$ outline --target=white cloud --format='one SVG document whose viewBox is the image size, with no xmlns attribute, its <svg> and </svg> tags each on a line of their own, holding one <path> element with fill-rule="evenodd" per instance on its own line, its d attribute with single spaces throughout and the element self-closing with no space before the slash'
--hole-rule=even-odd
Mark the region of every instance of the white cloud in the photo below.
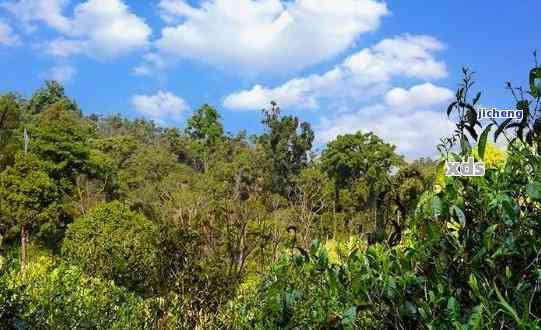
<svg viewBox="0 0 541 330">
<path fill-rule="evenodd" d="M 163 28 L 161 38 L 155 43 L 160 51 L 183 58 L 199 60 L 224 68 L 232 68 L 249 72 L 285 72 L 302 68 L 330 59 L 352 46 L 361 34 L 377 29 L 382 17 L 389 14 L 385 3 L 375 0 L 336 0 L 332 1 L 310 0 L 294 0 L 290 1 L 276 0 L 206 0 L 197 8 L 191 6 L 183 0 L 161 0 L 159 5 L 163 19 L 171 25 Z"/>
<path fill-rule="evenodd" d="M 43 22 L 63 35 L 45 44 L 47 52 L 56 56 L 68 56 L 78 54 L 84 54 L 96 57 L 111 58 L 147 46 L 151 30 L 144 20 L 132 13 L 127 5 L 121 0 L 89 0 L 75 6 L 72 17 L 66 17 L 62 13 L 66 6 L 68 1 L 64 0 L 21 0 L 17 2 L 13 1 L 1 5 L 26 24 L 34 22 Z"/>
<path fill-rule="evenodd" d="M 20 39 L 13 31 L 10 26 L 5 23 L 1 21 L 0 22 L 0 45 L 11 46 L 16 46 L 20 44 Z"/>
<path fill-rule="evenodd" d="M 68 0 L 20 0 L 18 1 L 1 2 L 0 6 L 4 8 L 10 12 L 25 25 L 27 29 L 32 30 L 34 29 L 31 23 L 42 22 L 55 29 L 64 31 L 69 29 L 70 23 L 68 19 L 62 15 L 62 11 L 68 3 Z"/>
<path fill-rule="evenodd" d="M 373 132 L 386 142 L 397 146 L 397 152 L 405 155 L 407 159 L 413 159 L 421 157 L 432 157 L 437 154 L 436 147 L 441 137 L 449 136 L 454 127 L 443 111 L 435 112 L 431 111 L 415 110 L 410 112 L 394 111 L 380 104 L 370 107 L 362 108 L 356 112 L 342 115 L 332 118 L 323 117 L 316 129 L 317 144 L 322 145 L 334 139 L 339 135 L 354 133 L 360 130 L 364 133 Z"/>
<path fill-rule="evenodd" d="M 163 57 L 156 53 L 148 53 L 143 56 L 144 62 L 138 66 L 133 69 L 133 74 L 140 76 L 151 76 L 158 72 L 163 71 L 167 66 L 167 62 Z"/>
<path fill-rule="evenodd" d="M 441 105 L 453 99 L 454 94 L 451 90 L 428 83 L 414 86 L 408 90 L 400 88 L 393 88 L 386 93 L 384 98 L 386 105 L 394 109 L 404 110 L 423 109 L 430 109 L 436 106 Z"/>
<path fill-rule="evenodd" d="M 141 114 L 148 117 L 156 120 L 162 122 L 168 119 L 175 119 L 175 117 L 179 117 L 183 112 L 189 109 L 189 106 L 186 101 L 170 92 L 164 91 L 159 91 L 154 95 L 133 95 L 131 102 L 132 106 Z"/>
<path fill-rule="evenodd" d="M 423 79 L 438 79 L 447 76 L 447 71 L 445 63 L 438 61 L 434 58 L 433 53 L 444 49 L 443 44 L 433 37 L 424 35 L 406 35 L 401 36 L 390 39 L 386 39 L 380 42 L 372 48 L 365 49 L 353 55 L 346 60 L 344 64 L 351 71 L 353 75 L 361 76 L 365 80 L 373 82 L 382 81 L 387 81 L 394 76 L 402 76 Z"/>
<path fill-rule="evenodd" d="M 362 50 L 352 55 L 326 73 L 319 75 L 315 74 L 307 77 L 293 79 L 277 87 L 269 88 L 257 85 L 250 89 L 234 93 L 226 97 L 223 103 L 226 108 L 237 110 L 258 110 L 274 100 L 284 107 L 314 109 L 320 106 L 321 101 L 342 99 L 350 102 L 362 100 L 381 93 L 386 90 L 389 82 L 393 77 L 409 77 L 421 79 L 438 79 L 447 75 L 445 63 L 435 60 L 433 53 L 442 49 L 442 44 L 432 37 L 404 35 L 390 39 L 385 39 L 373 47 Z M 419 92 L 428 92 L 437 94 L 436 98 L 441 97 L 442 90 L 425 85 L 411 91 L 416 97 Z"/>
<path fill-rule="evenodd" d="M 46 74 L 46 78 L 49 79 L 57 81 L 61 83 L 67 83 L 71 81 L 77 73 L 77 69 L 70 65 L 62 64 L 64 65 L 58 65 L 51 68 Z"/>
</svg>

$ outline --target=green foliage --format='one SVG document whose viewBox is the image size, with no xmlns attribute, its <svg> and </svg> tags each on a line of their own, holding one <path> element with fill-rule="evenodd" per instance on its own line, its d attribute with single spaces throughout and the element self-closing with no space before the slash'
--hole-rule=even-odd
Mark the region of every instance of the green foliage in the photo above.
<svg viewBox="0 0 541 330">
<path fill-rule="evenodd" d="M 43 164 L 34 155 L 18 153 L 15 158 L 15 164 L 0 173 L 0 220 L 0 235 L 5 236 L 6 240 L 12 240 L 18 236 L 22 226 L 26 227 L 31 235 L 44 241 L 57 240 L 62 224 L 59 220 L 59 208 L 60 194 L 54 182 L 44 170 Z"/>
<path fill-rule="evenodd" d="M 267 132 L 261 135 L 257 141 L 263 150 L 265 163 L 269 168 L 269 176 L 270 181 L 268 185 L 271 191 L 284 194 L 288 193 L 294 176 L 299 174 L 302 169 L 307 165 L 308 157 L 308 153 L 311 149 L 314 138 L 314 134 L 309 123 L 305 122 L 300 123 L 297 117 L 280 115 L 281 111 L 275 102 L 272 102 L 270 110 L 264 110 L 265 117 L 262 122 L 266 127 Z"/>
<path fill-rule="evenodd" d="M 119 202 L 112 202 L 98 207 L 69 225 L 62 247 L 63 256 L 71 263 L 79 266 L 90 275 L 114 280 L 118 284 L 139 292 L 151 294 L 156 292 L 159 281 L 160 263 L 158 241 L 158 234 L 156 226 L 139 214 L 132 211 L 125 205 Z"/>
<path fill-rule="evenodd" d="M 27 129 L 30 137 L 29 151 L 33 153 L 43 160 L 51 177 L 55 179 L 62 190 L 69 191 L 72 187 L 77 175 L 82 174 L 92 174 L 93 170 L 88 164 L 88 160 L 91 151 L 90 149 L 89 140 L 95 137 L 95 130 L 89 122 L 59 103 L 56 103 L 40 114 L 36 121 Z"/>
<path fill-rule="evenodd" d="M 36 91 L 28 102 L 27 107 L 31 114 L 37 114 L 46 111 L 51 106 L 55 105 L 80 115 L 80 110 L 76 103 L 71 100 L 66 96 L 64 87 L 59 83 L 55 81 L 46 81 L 44 86 Z"/>
<path fill-rule="evenodd" d="M 12 163 L 16 148 L 16 139 L 14 139 L 23 117 L 22 102 L 18 96 L 12 93 L 7 93 L 9 94 L 0 95 L 0 170 L 4 170 L 5 166 Z"/>
<path fill-rule="evenodd" d="M 411 297 L 415 293 L 419 293 L 425 279 L 418 276 L 411 270 L 412 258 L 407 256 L 398 257 L 402 251 L 386 250 L 383 246 L 375 245 L 364 251 L 356 249 L 349 250 L 339 263 L 331 263 L 328 252 L 318 241 L 314 241 L 308 252 L 298 248 L 299 252 L 284 258 L 276 264 L 253 291 L 231 303 L 223 316 L 224 321 L 231 327 L 237 329 L 290 329 L 294 328 L 313 329 L 351 329 L 412 328 L 419 316 Z"/>
<path fill-rule="evenodd" d="M 517 138 L 508 145 L 507 157 L 495 166 L 488 166 L 485 177 L 443 177 L 443 164 L 437 167 L 435 185 L 422 193 L 414 215 L 406 225 L 401 243 L 393 248 L 383 245 L 371 245 L 365 251 L 354 250 L 346 257 L 330 263 L 327 252 L 314 242 L 309 252 L 301 249 L 275 264 L 254 290 L 237 298 L 223 314 L 222 322 L 232 328 L 354 328 L 461 329 L 539 329 L 541 325 L 541 281 L 539 263 L 541 241 L 539 237 L 541 162 L 537 146 Z M 449 113 L 458 113 L 457 129 L 451 139 L 445 139 L 440 149 L 443 159 L 464 159 L 473 154 L 468 136 L 478 143 L 479 156 L 486 158 L 488 129 L 479 136 L 474 130 L 480 124 L 472 120 L 472 108 L 480 99 L 479 93 L 470 104 L 466 101 L 469 88 L 473 85 L 471 73 L 465 69 L 464 83 L 457 92 L 457 100 L 449 108 Z M 418 163 L 400 170 L 390 178 L 384 196 L 411 214 L 417 199 L 427 182 L 418 170 Z M 358 143 L 344 143 L 356 148 L 338 148 L 335 140 L 328 149 L 336 152 L 324 154 L 322 162 L 333 178 L 343 185 L 349 184 L 361 167 L 363 157 L 355 157 Z M 538 118 L 530 116 L 525 124 L 533 128 Z M 498 130 L 502 134 L 507 127 L 505 122 Z M 459 145 L 460 153 L 454 154 L 455 144 Z M 353 149 L 353 156 L 346 153 Z"/>
<path fill-rule="evenodd" d="M 473 73 L 464 69 L 464 77 L 447 114 L 457 122 L 453 136 L 441 140 L 439 160 L 421 159 L 407 164 L 392 146 L 372 133 L 346 134 L 329 143 L 319 158 L 309 154 L 315 136 L 309 125 L 292 116 L 282 116 L 275 102 L 264 114 L 265 133 L 248 140 L 245 133 L 224 134 L 218 111 L 206 105 L 195 112 L 184 131 L 176 128 L 164 129 L 145 119 L 128 120 L 119 115 L 83 117 L 59 84 L 49 83 L 27 102 L 11 93 L 0 97 L 0 169 L 0 324 L 9 328 L 188 329 L 539 329 L 541 325 L 541 245 L 539 220 L 541 216 L 541 137 L 540 98 L 536 93 L 508 85 L 518 108 L 526 113 L 524 120 L 497 122 L 483 128 L 475 116 L 481 93 L 472 94 Z M 471 156 L 486 163 L 485 177 L 445 177 L 445 161 L 461 161 Z M 501 151 L 487 141 L 492 134 L 507 140 L 507 151 Z M 22 155 L 22 131 L 26 128 L 30 136 L 30 153 Z"/>
<path fill-rule="evenodd" d="M 191 118 L 188 119 L 187 123 L 186 132 L 194 139 L 204 141 L 206 145 L 213 144 L 223 137 L 224 132 L 222 123 L 220 121 L 220 116 L 216 110 L 209 105 L 205 104 L 194 113 Z"/>
<path fill-rule="evenodd" d="M 157 322 L 157 313 L 153 303 L 136 296 L 125 289 L 117 286 L 113 282 L 87 276 L 76 267 L 60 262 L 55 261 L 49 257 L 42 257 L 30 264 L 24 276 L 14 272 L 0 274 L 0 324 L 8 328 L 27 329 L 73 329 L 77 328 L 108 329 L 133 329 L 152 328 Z"/>
</svg>

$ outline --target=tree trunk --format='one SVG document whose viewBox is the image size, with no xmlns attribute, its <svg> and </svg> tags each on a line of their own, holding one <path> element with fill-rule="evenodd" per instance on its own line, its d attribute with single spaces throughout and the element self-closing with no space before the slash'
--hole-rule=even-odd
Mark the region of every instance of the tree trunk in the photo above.
<svg viewBox="0 0 541 330">
<path fill-rule="evenodd" d="M 27 254 L 28 234 L 28 230 L 26 226 L 27 225 L 22 225 L 21 228 L 21 270 L 24 272 L 26 268 L 27 262 Z"/>
</svg>

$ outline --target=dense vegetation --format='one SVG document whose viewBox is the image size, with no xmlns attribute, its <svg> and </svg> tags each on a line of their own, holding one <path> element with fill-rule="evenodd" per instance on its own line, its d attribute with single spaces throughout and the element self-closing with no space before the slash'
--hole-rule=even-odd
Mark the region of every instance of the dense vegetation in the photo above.
<svg viewBox="0 0 541 330">
<path fill-rule="evenodd" d="M 0 96 L 0 326 L 7 329 L 147 329 L 219 328 L 230 329 L 537 329 L 541 327 L 541 128 L 540 110 L 541 88 L 533 78 L 529 89 L 508 87 L 525 119 L 480 126 L 475 109 L 482 94 L 472 94 L 473 74 L 464 69 L 464 79 L 446 113 L 457 123 L 454 135 L 441 139 L 439 160 L 421 159 L 407 163 L 391 145 L 372 133 L 362 132 L 336 137 L 319 155 L 312 152 L 314 134 L 309 124 L 293 116 L 284 116 L 275 102 L 262 112 L 263 135 L 226 134 L 217 111 L 207 104 L 195 111 L 184 129 L 158 127 L 153 121 L 127 119 L 119 115 L 85 115 L 57 82 L 49 82 L 27 99 L 11 92 Z M 462 161 L 471 156 L 487 165 L 485 177 L 445 177 L 445 161 Z M 492 137 L 506 139 L 506 151 L 490 143 Z"/>
</svg>

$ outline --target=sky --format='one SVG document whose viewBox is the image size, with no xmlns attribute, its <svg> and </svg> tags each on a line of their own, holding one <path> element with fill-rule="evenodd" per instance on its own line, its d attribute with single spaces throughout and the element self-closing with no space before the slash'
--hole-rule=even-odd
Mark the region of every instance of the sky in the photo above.
<svg viewBox="0 0 541 330">
<path fill-rule="evenodd" d="M 541 2 L 537 0 L 506 1 L 348 0 L 71 0 L 0 0 L 0 93 L 14 91 L 28 97 L 48 79 L 61 81 L 86 114 L 103 114 L 120 113 L 130 118 L 145 117 L 165 126 L 183 127 L 192 112 L 206 102 L 219 110 L 227 131 L 234 133 L 244 129 L 250 134 L 262 132 L 261 111 L 273 100 L 279 103 L 283 114 L 296 116 L 311 123 L 316 135 L 316 151 L 341 134 L 372 131 L 397 147 L 397 151 L 410 159 L 435 155 L 439 138 L 448 135 L 454 126 L 443 114 L 460 81 L 462 68 L 466 66 L 475 71 L 476 89 L 482 91 L 481 105 L 489 107 L 506 108 L 513 107 L 513 99 L 505 89 L 506 81 L 527 87 L 529 70 L 533 65 L 533 51 L 541 48 Z"/>
</svg>

